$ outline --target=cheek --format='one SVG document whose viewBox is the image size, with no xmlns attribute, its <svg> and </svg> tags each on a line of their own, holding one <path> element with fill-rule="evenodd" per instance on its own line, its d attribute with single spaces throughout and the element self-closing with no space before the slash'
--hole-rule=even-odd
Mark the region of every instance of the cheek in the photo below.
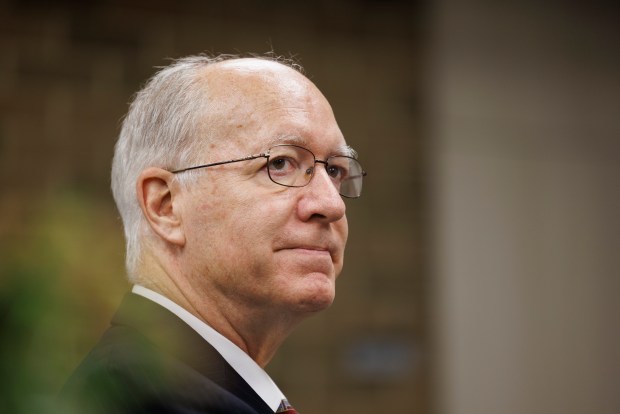
<svg viewBox="0 0 620 414">
<path fill-rule="evenodd" d="M 343 216 L 341 220 L 339 220 L 337 224 L 336 223 L 338 233 L 341 235 L 343 242 L 345 245 L 348 238 L 348 223 L 346 215 L 344 216 Z"/>
<path fill-rule="evenodd" d="M 201 214 L 204 228 L 203 237 L 212 244 L 217 245 L 218 250 L 229 252 L 233 254 L 252 255 L 262 251 L 266 253 L 271 249 L 275 238 L 285 230 L 291 208 L 286 207 L 285 203 L 279 204 L 272 198 L 267 200 L 256 197 L 252 197 L 248 192 L 247 197 L 241 197 L 217 203 L 201 206 Z"/>
<path fill-rule="evenodd" d="M 335 232 L 340 239 L 341 242 L 342 252 L 344 252 L 346 244 L 348 237 L 348 224 L 346 216 L 345 215 L 342 219 L 335 223 L 334 224 L 334 228 Z"/>
<path fill-rule="evenodd" d="M 253 183 L 250 188 L 243 182 L 227 183 L 224 189 L 220 182 L 212 182 L 199 201 L 188 207 L 189 220 L 187 226 L 194 247 L 204 254 L 221 263 L 225 260 L 231 260 L 231 265 L 244 267 L 243 263 L 251 262 L 250 256 L 256 261 L 268 260 L 275 240 L 287 231 L 287 225 L 294 213 L 294 201 L 292 192 L 258 192 L 263 188 Z M 230 188 L 236 189 L 233 193 Z"/>
<path fill-rule="evenodd" d="M 347 221 L 346 216 L 340 220 L 336 223 L 334 223 L 334 228 L 335 232 L 340 238 L 341 248 L 339 252 L 338 257 L 335 257 L 334 263 L 335 267 L 336 275 L 339 275 L 342 270 L 344 263 L 344 255 L 346 244 L 348 237 L 348 225 Z"/>
</svg>

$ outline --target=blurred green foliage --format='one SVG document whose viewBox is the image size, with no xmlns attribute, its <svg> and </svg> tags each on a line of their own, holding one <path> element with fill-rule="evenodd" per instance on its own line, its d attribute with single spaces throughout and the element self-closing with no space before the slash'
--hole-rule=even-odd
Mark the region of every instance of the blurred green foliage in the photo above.
<svg viewBox="0 0 620 414">
<path fill-rule="evenodd" d="M 41 196 L 36 200 L 23 198 L 20 202 L 4 203 L 0 206 L 0 391 L 0 413 L 20 413 L 51 412 L 55 395 L 73 370 L 102 333 L 123 294 L 129 288 L 124 276 L 124 253 L 121 224 L 111 203 L 77 191 L 64 191 L 51 196 Z"/>
</svg>

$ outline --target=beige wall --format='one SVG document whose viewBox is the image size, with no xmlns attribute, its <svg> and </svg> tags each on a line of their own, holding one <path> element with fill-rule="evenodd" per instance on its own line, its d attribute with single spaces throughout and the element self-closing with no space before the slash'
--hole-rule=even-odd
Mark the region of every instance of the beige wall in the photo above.
<svg viewBox="0 0 620 414">
<path fill-rule="evenodd" d="M 533 2 L 509 2 L 495 3 L 441 1 L 434 9 L 435 44 L 432 71 L 435 79 L 430 90 L 434 103 L 435 147 L 434 156 L 434 300 L 437 382 L 434 399 L 440 414 L 620 413 L 620 298 L 620 63 L 617 7 L 610 5 L 546 6 Z"/>
</svg>

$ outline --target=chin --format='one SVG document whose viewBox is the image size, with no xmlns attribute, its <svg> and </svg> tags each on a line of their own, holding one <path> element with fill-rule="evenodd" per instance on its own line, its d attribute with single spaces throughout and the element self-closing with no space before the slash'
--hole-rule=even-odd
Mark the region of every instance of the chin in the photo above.
<svg viewBox="0 0 620 414">
<path fill-rule="evenodd" d="M 335 288 L 334 279 L 326 276 L 327 275 L 309 275 L 308 285 L 304 287 L 301 298 L 298 303 L 301 305 L 303 312 L 310 313 L 315 313 L 328 308 L 333 303 L 335 296 Z"/>
</svg>

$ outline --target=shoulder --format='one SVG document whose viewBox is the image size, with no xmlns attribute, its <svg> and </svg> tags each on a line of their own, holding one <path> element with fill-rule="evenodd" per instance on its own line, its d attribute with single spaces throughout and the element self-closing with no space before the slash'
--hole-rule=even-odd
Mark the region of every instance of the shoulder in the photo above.
<svg viewBox="0 0 620 414">
<path fill-rule="evenodd" d="M 72 375 L 61 392 L 60 401 L 69 412 L 110 413 L 150 413 L 154 412 L 169 413 L 256 413 L 253 409 L 238 398 L 175 357 L 154 344 L 134 329 L 124 326 L 112 326 L 105 334 Z"/>
</svg>

